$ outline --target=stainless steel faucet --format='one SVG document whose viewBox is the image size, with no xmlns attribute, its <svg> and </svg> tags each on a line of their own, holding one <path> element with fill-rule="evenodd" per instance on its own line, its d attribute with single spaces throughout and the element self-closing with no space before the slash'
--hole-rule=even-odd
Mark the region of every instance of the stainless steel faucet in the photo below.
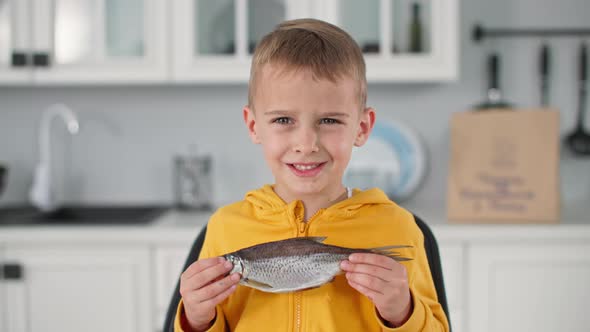
<svg viewBox="0 0 590 332">
<path fill-rule="evenodd" d="M 42 211 L 46 212 L 50 212 L 59 208 L 59 203 L 55 196 L 51 175 L 51 156 L 50 152 L 51 146 L 50 142 L 51 122 L 54 118 L 59 116 L 64 121 L 69 132 L 73 135 L 79 132 L 79 123 L 75 114 L 70 108 L 63 104 L 54 104 L 47 108 L 43 113 L 39 128 L 39 151 L 40 155 L 39 162 L 35 170 L 33 182 L 30 192 L 30 200 L 33 205 Z"/>
</svg>

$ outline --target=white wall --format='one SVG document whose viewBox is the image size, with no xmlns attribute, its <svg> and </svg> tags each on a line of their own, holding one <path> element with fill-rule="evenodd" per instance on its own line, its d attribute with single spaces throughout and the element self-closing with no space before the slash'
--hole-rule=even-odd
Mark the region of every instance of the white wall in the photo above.
<svg viewBox="0 0 590 332">
<path fill-rule="evenodd" d="M 246 86 L 200 86 L 101 87 L 66 87 L 34 88 L 0 87 L 0 159 L 9 164 L 10 174 L 7 190 L 0 198 L 0 204 L 24 202 L 37 156 L 37 127 L 42 109 L 53 102 L 65 102 L 77 111 L 81 117 L 82 132 L 72 139 L 66 136 L 62 125 L 56 125 L 54 129 L 56 160 L 69 176 L 68 199 L 81 202 L 168 202 L 172 200 L 171 186 L 172 158 L 175 153 L 185 150 L 189 143 L 196 143 L 200 151 L 214 154 L 216 178 L 215 199 L 221 204 L 240 199 L 247 190 L 272 181 L 258 148 L 249 141 L 242 120 L 241 110 L 246 100 Z M 430 173 L 423 187 L 407 205 L 418 209 L 428 205 L 444 210 L 448 153 L 448 122 L 452 112 L 465 110 L 483 99 L 486 82 L 484 67 L 486 53 L 495 49 L 503 55 L 502 84 L 506 98 L 520 106 L 535 106 L 538 102 L 536 51 L 540 41 L 535 39 L 491 40 L 483 44 L 474 44 L 470 38 L 472 23 L 481 22 L 488 26 L 545 27 L 590 27 L 590 0 L 569 0 L 556 2 L 551 0 L 462 0 L 460 80 L 449 84 L 382 84 L 369 86 L 369 103 L 377 109 L 379 118 L 397 118 L 416 127 L 427 143 L 430 156 Z M 572 130 L 577 104 L 576 85 L 577 38 L 550 39 L 554 61 L 550 102 L 561 110 L 562 132 Z M 576 160 L 564 151 L 562 160 L 563 198 L 566 207 L 590 202 L 590 158 Z"/>
</svg>

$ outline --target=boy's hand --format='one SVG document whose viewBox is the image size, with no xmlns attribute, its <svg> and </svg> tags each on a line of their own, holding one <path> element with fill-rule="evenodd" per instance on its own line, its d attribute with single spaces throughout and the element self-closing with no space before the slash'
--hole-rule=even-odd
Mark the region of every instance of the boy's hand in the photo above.
<svg viewBox="0 0 590 332">
<path fill-rule="evenodd" d="M 381 317 L 395 327 L 403 325 L 410 315 L 412 311 L 412 302 L 408 284 L 406 268 L 401 264 L 386 256 L 375 254 L 356 253 L 349 256 L 349 260 L 345 260 L 341 262 L 341 269 L 346 273 L 346 277 L 350 286 L 366 296 L 374 303 Z"/>
<path fill-rule="evenodd" d="M 182 296 L 186 321 L 190 326 L 193 331 L 203 331 L 208 329 L 215 317 L 216 311 L 216 305 L 224 300 L 235 291 L 236 285 L 240 279 L 240 275 L 237 273 L 225 276 L 232 268 L 232 264 L 221 257 L 202 259 L 192 264 L 182 273 L 180 281 L 180 292 Z"/>
</svg>

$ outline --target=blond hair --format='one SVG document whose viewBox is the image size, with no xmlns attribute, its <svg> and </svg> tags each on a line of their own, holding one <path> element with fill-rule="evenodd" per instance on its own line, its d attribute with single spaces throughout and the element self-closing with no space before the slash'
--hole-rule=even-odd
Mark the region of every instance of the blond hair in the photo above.
<svg viewBox="0 0 590 332">
<path fill-rule="evenodd" d="M 268 64 L 278 65 L 288 70 L 311 70 L 315 79 L 326 79 L 332 82 L 336 82 L 343 77 L 347 76 L 352 78 L 358 82 L 359 106 L 364 110 L 366 102 L 366 68 L 362 53 L 359 47 L 349 34 L 335 25 L 315 19 L 296 19 L 281 23 L 271 32 L 264 37 L 256 48 L 253 56 L 250 75 L 248 100 L 249 106 L 253 108 L 253 98 L 256 87 L 257 79 L 262 68 Z"/>
</svg>

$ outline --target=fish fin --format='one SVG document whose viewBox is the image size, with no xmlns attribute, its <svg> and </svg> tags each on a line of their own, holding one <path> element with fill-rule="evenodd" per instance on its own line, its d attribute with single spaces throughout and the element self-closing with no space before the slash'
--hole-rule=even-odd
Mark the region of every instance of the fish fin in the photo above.
<svg viewBox="0 0 590 332">
<path fill-rule="evenodd" d="M 399 262 L 402 261 L 407 261 L 412 260 L 412 258 L 401 256 L 401 254 L 397 251 L 392 251 L 392 249 L 414 248 L 412 247 L 414 246 L 406 245 L 394 245 L 390 246 L 386 246 L 373 248 L 369 249 L 371 252 L 387 256 Z"/>
<path fill-rule="evenodd" d="M 273 287 L 265 283 L 256 281 L 251 279 L 246 278 L 241 281 L 244 283 L 244 284 L 250 287 L 264 291 L 269 291 L 273 289 Z"/>
<path fill-rule="evenodd" d="M 384 251 L 388 251 L 394 249 L 413 248 L 413 246 L 409 245 L 389 245 L 391 246 L 386 246 L 371 248 L 370 250 Z"/>
<path fill-rule="evenodd" d="M 299 239 L 304 239 L 313 241 L 319 243 L 323 243 L 323 242 L 327 237 L 323 236 L 325 237 L 302 237 Z"/>
</svg>

